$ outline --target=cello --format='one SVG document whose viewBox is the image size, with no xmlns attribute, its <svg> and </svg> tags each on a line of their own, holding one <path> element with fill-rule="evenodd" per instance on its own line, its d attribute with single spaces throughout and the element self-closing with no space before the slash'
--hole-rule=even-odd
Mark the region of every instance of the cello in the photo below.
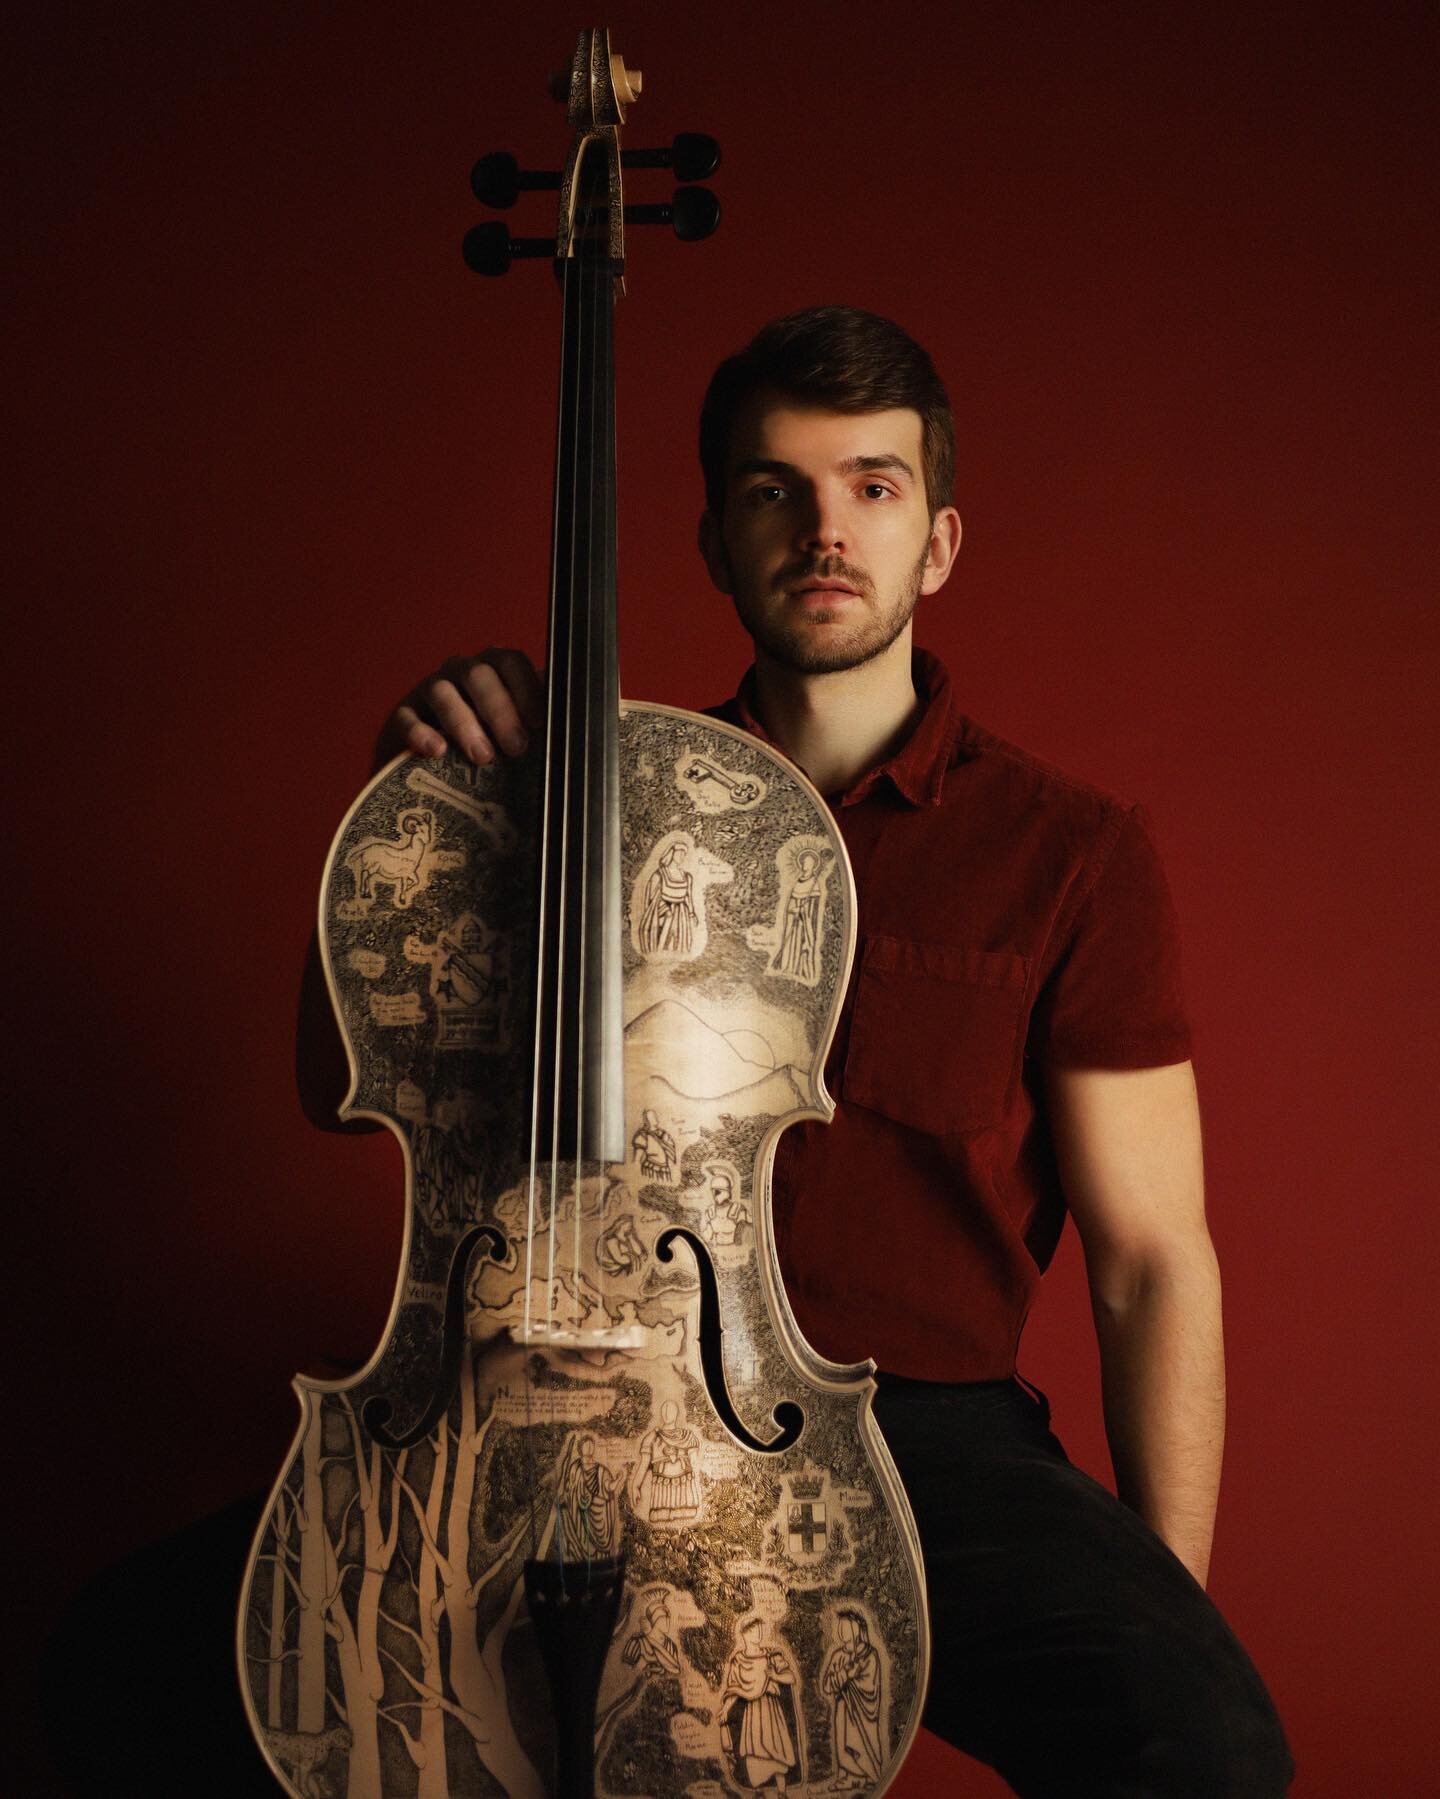
<svg viewBox="0 0 1440 1799">
<path fill-rule="evenodd" d="M 470 266 L 497 275 L 517 256 L 554 256 L 562 320 L 545 732 L 527 756 L 477 767 L 460 755 L 396 758 L 361 793 L 335 835 L 321 882 L 319 944 L 351 1075 L 341 1117 L 379 1120 L 400 1140 L 406 1173 L 405 1236 L 390 1318 L 371 1360 L 345 1380 L 295 1379 L 301 1422 L 256 1530 L 241 1592 L 236 1643 L 243 1703 L 260 1750 L 283 1790 L 299 1799 L 579 1799 L 842 1790 L 875 1799 L 892 1781 L 918 1729 L 930 1654 L 919 1541 L 903 1490 L 871 1412 L 873 1365 L 828 1362 L 802 1338 L 784 1293 L 768 1205 L 774 1143 L 788 1123 L 832 1114 L 822 1072 L 854 954 L 856 898 L 843 842 L 820 795 L 788 761 L 741 730 L 691 712 L 618 698 L 613 331 L 629 222 L 670 221 L 681 238 L 708 236 L 719 210 L 707 189 L 682 184 L 668 206 L 625 206 L 621 166 L 667 166 L 686 184 L 719 161 L 713 140 L 683 135 L 668 152 L 621 152 L 618 129 L 642 85 L 600 30 L 585 30 L 563 91 L 574 139 L 562 174 L 523 174 L 509 155 L 483 157 L 472 178 L 480 199 L 503 208 L 525 188 L 558 188 L 557 238 L 517 239 L 495 221 L 466 238 Z"/>
</svg>

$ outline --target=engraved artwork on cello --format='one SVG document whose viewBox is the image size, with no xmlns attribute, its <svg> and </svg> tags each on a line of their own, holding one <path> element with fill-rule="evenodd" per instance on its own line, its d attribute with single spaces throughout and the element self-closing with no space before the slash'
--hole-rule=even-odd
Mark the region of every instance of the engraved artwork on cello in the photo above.
<svg viewBox="0 0 1440 1799">
<path fill-rule="evenodd" d="M 352 1748 L 353 1738 L 348 1726 L 342 1723 L 317 1733 L 266 1729 L 266 1739 L 273 1753 L 289 1770 L 296 1782 L 298 1790 L 307 1799 L 325 1799 L 333 1789 L 327 1774 L 322 1773 L 333 1751 L 343 1754 Z"/>
<path fill-rule="evenodd" d="M 481 1178 L 484 1165 L 484 1127 L 491 1122 L 491 1110 L 472 1089 L 457 1089 L 436 1098 L 427 1121 L 420 1122 L 413 1138 L 412 1153 L 415 1204 L 433 1230 L 456 1230 L 479 1219 L 481 1208 Z"/>
<path fill-rule="evenodd" d="M 883 1696 L 883 1670 L 880 1655 L 871 1641 L 869 1623 L 863 1612 L 853 1607 L 841 1607 L 832 1615 L 836 1641 L 822 1673 L 821 1688 L 831 1702 L 832 1741 L 836 1771 L 834 1791 L 867 1790 L 880 1776 L 884 1767 Z"/>
<path fill-rule="evenodd" d="M 815 988 L 794 976 L 765 986 L 780 936 L 758 957 L 746 947 L 744 909 L 708 913 L 707 949 L 688 961 L 639 958 L 624 985 L 625 1162 L 544 1165 L 534 1194 L 525 1164 L 494 1156 L 495 1134 L 525 1101 L 529 1053 L 514 992 L 508 1051 L 468 1063 L 441 1053 L 435 1016 L 445 1000 L 473 1006 L 515 931 L 495 884 L 472 886 L 477 841 L 457 812 L 465 875 L 438 870 L 408 908 L 395 908 L 383 881 L 367 916 L 342 916 L 354 884 L 341 843 L 328 899 L 350 1030 L 370 1088 L 408 1135 L 417 1236 L 432 1244 L 476 1223 L 494 1224 L 511 1246 L 503 1262 L 473 1257 L 464 1288 L 468 1342 L 451 1411 L 410 1450 L 380 1451 L 358 1418 L 365 1393 L 311 1395 L 312 1422 L 269 1512 L 260 1561 L 253 1579 L 244 1639 L 257 1729 L 292 1733 L 297 1751 L 336 1731 L 312 1775 L 295 1768 L 282 1784 L 361 1799 L 445 1799 L 495 1783 L 524 1799 L 553 1795 L 552 1780 L 531 1761 L 535 1727 L 520 1575 L 532 1502 L 546 1553 L 621 1549 L 636 1572 L 636 1596 L 606 1664 L 597 1711 L 595 1799 L 680 1799 L 689 1785 L 731 1795 L 797 1789 L 799 1766 L 811 1782 L 872 1794 L 884 1783 L 915 1700 L 915 1640 L 884 1589 L 878 1614 L 868 1582 L 906 1565 L 873 1471 L 858 1445 L 827 1470 L 797 1447 L 756 1486 L 742 1446 L 707 1422 L 700 1357 L 698 1267 L 688 1247 L 662 1265 L 653 1250 L 662 1229 L 686 1222 L 709 1251 L 728 1311 L 723 1354 L 745 1423 L 768 1439 L 776 1393 L 794 1390 L 767 1334 L 759 1291 L 757 1149 L 775 1122 L 810 1103 L 827 986 L 840 977 L 833 956 Z M 881 1668 L 883 1773 L 862 1783 L 834 1745 L 864 1697 L 868 1675 L 830 1673 L 842 1606 L 861 1612 Z M 777 922 L 821 815 L 799 809 L 776 769 L 746 872 Z M 766 1770 L 737 1746 L 763 1736 L 753 1665 L 739 1662 L 738 1622 L 759 1616 L 761 1649 L 785 1656 L 799 1683 L 775 1693 L 798 1759 Z M 578 1334 L 618 1330 L 626 1347 L 577 1348 L 540 1386 L 516 1337 L 529 1313 Z M 381 998 L 424 1017 L 420 1062 L 371 1015 L 373 957 L 383 970 L 412 970 L 415 987 Z M 443 1267 L 413 1268 L 403 1286 L 405 1321 L 444 1310 Z M 624 874 L 629 893 L 673 835 L 663 814 L 642 832 Z M 404 769 L 356 821 L 348 845 L 379 836 Z M 719 815 L 690 834 L 704 855 L 729 818 Z M 646 1621 L 641 1597 L 659 1594 L 669 1618 Z M 312 1457 L 319 1498 L 306 1505 L 304 1469 Z M 807 1407 L 855 1405 L 808 1389 Z M 381 1670 L 378 1698 L 367 1697 L 364 1669 Z M 527 1501 L 522 1471 L 533 1464 L 539 1483 Z M 271 1765 L 288 1768 L 277 1736 Z"/>
<path fill-rule="evenodd" d="M 509 1019 L 511 996 L 509 942 L 471 910 L 456 917 L 429 942 L 416 933 L 406 938 L 402 951 L 408 961 L 430 967 L 429 990 L 437 1016 L 437 1046 L 443 1050 L 475 1050 L 489 1054 L 503 1053 L 509 1047 Z"/>
<path fill-rule="evenodd" d="M 668 997 L 636 1014 L 625 1024 L 626 1099 L 633 1112 L 638 1105 L 642 1127 L 647 1110 L 664 1119 L 681 1149 L 725 1115 L 734 1117 L 781 1116 L 804 1103 L 809 1079 L 795 1064 L 785 1061 L 761 1031 L 728 1029 L 721 1010 L 691 993 L 683 1000 Z"/>
<path fill-rule="evenodd" d="M 631 1150 L 639 1161 L 642 1180 L 670 1185 L 677 1156 L 675 1138 L 662 1126 L 655 1108 L 647 1107 L 642 1110 L 641 1122 L 631 1137 Z"/>
<path fill-rule="evenodd" d="M 794 1664 L 782 1644 L 769 1637 L 765 1618 L 756 1613 L 739 1622 L 721 1696 L 722 1733 L 732 1778 L 747 1792 L 766 1790 L 782 1792 L 804 1785 L 804 1772 L 796 1694 L 797 1676 Z"/>
<path fill-rule="evenodd" d="M 745 935 L 750 948 L 769 953 L 766 972 L 813 987 L 821 980 L 828 880 L 835 857 L 831 848 L 822 838 L 805 836 L 791 839 L 776 854 L 780 893 L 774 923 L 750 926 Z"/>
<path fill-rule="evenodd" d="M 634 1213 L 624 1213 L 607 1225 L 599 1235 L 596 1245 L 596 1260 L 601 1272 L 612 1278 L 638 1274 L 649 1260 L 648 1251 L 637 1231 Z"/>
<path fill-rule="evenodd" d="M 407 910 L 417 896 L 424 891 L 437 871 L 458 867 L 463 859 L 459 852 L 439 849 L 435 813 L 427 808 L 408 808 L 396 814 L 394 837 L 365 837 L 347 851 L 343 864 L 354 880 L 354 899 L 341 916 L 361 916 L 381 899 L 381 889 L 388 889 L 394 908 Z"/>
<path fill-rule="evenodd" d="M 668 831 L 654 844 L 633 886 L 630 907 L 632 944 L 638 954 L 651 963 L 690 961 L 705 953 L 709 934 L 705 893 L 712 885 L 729 883 L 734 877 L 731 866 L 698 845 L 690 832 Z"/>
<path fill-rule="evenodd" d="M 761 804 L 768 791 L 767 783 L 754 774 L 740 775 L 726 768 L 713 756 L 692 752 L 687 749 L 676 765 L 676 785 L 682 792 L 686 792 L 700 811 L 711 813 L 752 810 Z"/>
<path fill-rule="evenodd" d="M 642 1439 L 631 1498 L 636 1513 L 651 1524 L 678 1524 L 694 1522 L 701 1514 L 701 1491 L 699 1475 L 700 1438 L 681 1417 L 679 1404 L 667 1399 L 661 1406 L 659 1423 Z"/>
<path fill-rule="evenodd" d="M 618 1494 L 624 1483 L 598 1458 L 595 1435 L 586 1432 L 570 1439 L 563 1459 L 557 1487 L 562 1553 L 566 1558 L 581 1559 L 610 1556 L 618 1548 L 620 1524 Z"/>
<path fill-rule="evenodd" d="M 515 825 L 505 808 L 478 792 L 478 770 L 474 764 L 443 762 L 436 764 L 417 761 L 406 775 L 406 787 L 458 810 L 477 828 L 482 846 L 498 856 L 510 855 L 516 849 L 519 839 Z"/>
<path fill-rule="evenodd" d="M 729 1162 L 708 1162 L 704 1167 L 706 1203 L 701 1213 L 700 1232 L 716 1249 L 745 1249 L 752 1240 L 752 1216 L 744 1199 L 738 1171 Z"/>
</svg>

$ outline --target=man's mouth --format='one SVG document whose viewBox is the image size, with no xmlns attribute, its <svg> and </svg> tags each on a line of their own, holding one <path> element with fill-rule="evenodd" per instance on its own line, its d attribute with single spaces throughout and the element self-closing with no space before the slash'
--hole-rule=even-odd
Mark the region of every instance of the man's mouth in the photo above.
<svg viewBox="0 0 1440 1799">
<path fill-rule="evenodd" d="M 824 598 L 835 595 L 859 597 L 859 590 L 848 582 L 826 578 L 806 578 L 791 587 L 790 592 L 797 597 L 802 598 L 811 597 Z"/>
</svg>

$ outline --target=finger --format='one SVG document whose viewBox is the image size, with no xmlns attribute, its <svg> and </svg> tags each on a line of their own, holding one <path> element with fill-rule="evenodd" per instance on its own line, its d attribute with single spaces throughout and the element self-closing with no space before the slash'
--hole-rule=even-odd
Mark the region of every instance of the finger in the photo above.
<svg viewBox="0 0 1440 1799">
<path fill-rule="evenodd" d="M 468 701 L 450 680 L 441 677 L 431 681 L 426 690 L 426 698 L 438 724 L 474 763 L 484 764 L 494 760 L 495 748 Z"/>
<path fill-rule="evenodd" d="M 387 735 L 416 754 L 427 757 L 439 757 L 445 753 L 447 742 L 441 732 L 421 718 L 413 706 L 401 704 L 392 716 Z"/>
<path fill-rule="evenodd" d="M 476 661 L 466 671 L 463 689 L 483 725 L 508 754 L 520 755 L 528 745 L 528 735 L 514 699 L 500 674 L 491 663 Z"/>
<path fill-rule="evenodd" d="M 544 724 L 546 699 L 543 681 L 530 657 L 521 650 L 502 648 L 483 651 L 482 658 L 496 668 L 504 681 L 527 727 L 532 731 L 540 729 Z"/>
</svg>

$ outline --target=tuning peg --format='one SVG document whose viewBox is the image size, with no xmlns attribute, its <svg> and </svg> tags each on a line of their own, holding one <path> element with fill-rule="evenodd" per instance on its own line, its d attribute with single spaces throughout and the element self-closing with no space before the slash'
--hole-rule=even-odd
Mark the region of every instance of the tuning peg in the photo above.
<svg viewBox="0 0 1440 1799">
<path fill-rule="evenodd" d="M 462 253 L 467 266 L 475 273 L 490 276 L 502 275 L 508 272 L 512 259 L 554 257 L 557 245 L 553 238 L 512 238 L 502 222 L 489 222 L 474 227 L 466 233 L 462 243 Z"/>
<path fill-rule="evenodd" d="M 499 209 L 507 209 L 514 204 L 521 191 L 559 189 L 560 177 L 557 172 L 521 170 L 514 155 L 507 152 L 495 152 L 483 156 L 473 167 L 470 178 L 473 193 L 482 204 Z"/>
<path fill-rule="evenodd" d="M 672 168 L 677 182 L 691 182 L 706 179 L 714 173 L 720 163 L 720 146 L 714 137 L 697 133 L 680 133 L 673 139 L 669 149 L 626 149 L 621 152 L 622 166 L 641 168 Z"/>
<path fill-rule="evenodd" d="M 720 215 L 720 201 L 710 190 L 700 187 L 677 188 L 670 202 L 645 205 L 627 205 L 624 209 L 625 221 L 630 224 L 670 224 L 678 238 L 684 241 L 694 241 L 709 237 L 718 226 Z"/>
</svg>

